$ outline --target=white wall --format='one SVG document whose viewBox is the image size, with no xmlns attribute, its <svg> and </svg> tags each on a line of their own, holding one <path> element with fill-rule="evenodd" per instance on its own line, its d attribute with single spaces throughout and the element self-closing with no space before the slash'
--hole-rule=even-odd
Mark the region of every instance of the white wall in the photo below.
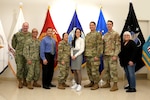
<svg viewBox="0 0 150 100">
<path fill-rule="evenodd" d="M 3 27 L 7 37 L 9 37 L 13 29 L 18 16 L 19 10 L 19 2 L 23 2 L 23 11 L 25 19 L 30 25 L 30 30 L 35 27 L 36 28 L 41 32 L 45 19 L 48 6 L 49 4 L 50 6 L 50 12 L 54 23 L 57 30 L 60 35 L 60 37 L 62 33 L 67 31 L 75 9 L 77 10 L 77 13 L 83 29 L 85 33 L 89 32 L 89 21 L 93 21 L 97 22 L 99 16 L 100 6 L 101 4 L 103 8 L 102 8 L 104 16 L 106 21 L 110 19 L 114 21 L 114 30 L 115 30 L 120 33 L 121 32 L 124 25 L 125 20 L 127 16 L 129 8 L 129 1 L 131 0 L 0 0 L 0 18 L 2 22 Z M 139 20 L 150 20 L 150 15 L 148 11 L 150 8 L 149 3 L 150 5 L 150 0 L 132 0 L 135 12 Z M 14 77 L 9 67 L 7 70 L 0 76 L 3 77 L 14 78 Z M 122 70 L 119 67 L 119 76 L 121 77 Z M 88 77 L 86 75 L 86 71 L 83 71 L 84 77 Z M 144 33 L 147 34 L 149 33 Z M 55 76 L 56 78 L 56 73 Z"/>
</svg>

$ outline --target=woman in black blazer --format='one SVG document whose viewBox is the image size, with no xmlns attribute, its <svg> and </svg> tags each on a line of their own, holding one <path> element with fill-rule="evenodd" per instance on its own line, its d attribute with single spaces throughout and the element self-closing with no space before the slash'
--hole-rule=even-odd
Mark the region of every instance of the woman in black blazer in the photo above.
<svg viewBox="0 0 150 100">
<path fill-rule="evenodd" d="M 129 89 L 125 91 L 128 92 L 136 92 L 136 83 L 135 74 L 136 58 L 136 48 L 137 50 L 136 44 L 132 39 L 132 37 L 130 33 L 131 32 L 126 31 L 125 33 L 124 31 L 123 38 L 123 42 L 121 46 L 121 51 L 119 55 L 120 61 L 120 65 L 123 67 L 126 74 L 127 80 L 129 85 L 128 88 L 125 89 Z"/>
</svg>

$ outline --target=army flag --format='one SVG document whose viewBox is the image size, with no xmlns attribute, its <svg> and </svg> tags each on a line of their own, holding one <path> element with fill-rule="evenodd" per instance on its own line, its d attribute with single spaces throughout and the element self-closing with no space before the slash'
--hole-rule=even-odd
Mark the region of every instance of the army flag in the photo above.
<svg viewBox="0 0 150 100">
<path fill-rule="evenodd" d="M 108 31 L 105 19 L 103 15 L 102 9 L 100 9 L 100 12 L 97 24 L 96 31 L 103 35 Z M 101 55 L 100 60 L 99 72 L 101 73 L 103 71 L 104 67 L 103 59 Z"/>
<path fill-rule="evenodd" d="M 79 28 L 81 31 L 81 37 L 85 39 L 85 35 L 83 31 L 82 27 L 78 18 L 76 10 L 75 11 L 73 17 L 71 21 L 68 29 L 67 32 L 69 34 L 68 41 L 71 46 L 72 39 L 73 40 L 74 39 L 74 35 L 76 28 Z M 83 62 L 82 67 L 86 66 L 85 65 L 85 61 L 83 58 Z"/>
<path fill-rule="evenodd" d="M 14 55 L 15 51 L 12 47 L 12 39 L 15 33 L 19 32 L 21 30 L 22 26 L 22 25 L 25 21 L 22 9 L 22 6 L 20 6 L 19 13 L 16 24 L 13 31 L 10 35 L 9 39 L 8 40 L 9 54 L 9 58 L 8 56 L 9 61 L 9 65 L 14 75 L 16 75 L 16 69 L 17 71 L 16 67 L 16 64 Z"/>
<path fill-rule="evenodd" d="M 142 32 L 138 23 L 138 21 L 136 17 L 136 15 L 134 11 L 134 9 L 131 1 L 130 3 L 129 10 L 127 18 L 123 29 L 121 35 L 121 42 L 124 42 L 122 41 L 123 39 L 123 34 L 125 31 L 129 31 L 131 33 L 132 37 L 132 38 L 135 42 L 137 46 L 137 61 L 135 71 L 137 71 L 144 66 L 144 64 L 142 60 L 142 47 L 145 42 Z"/>
<path fill-rule="evenodd" d="M 148 39 L 144 44 L 143 47 L 142 55 L 142 59 L 148 69 L 150 70 L 150 35 Z"/>
<path fill-rule="evenodd" d="M 2 26 L 1 19 L 0 22 L 0 75 L 3 71 L 4 73 L 5 68 L 6 69 L 8 65 L 8 45 L 6 37 Z"/>
<path fill-rule="evenodd" d="M 45 38 L 46 34 L 46 29 L 49 27 L 53 28 L 53 33 L 54 31 L 53 36 L 56 42 L 56 58 L 57 58 L 58 44 L 60 40 L 61 42 L 61 39 L 55 27 L 52 19 L 50 14 L 49 7 L 48 8 L 45 21 L 44 25 L 41 32 L 39 36 L 39 39 L 42 40 L 44 36 Z M 58 66 L 57 65 L 57 64 L 55 61 L 54 67 Z"/>
</svg>

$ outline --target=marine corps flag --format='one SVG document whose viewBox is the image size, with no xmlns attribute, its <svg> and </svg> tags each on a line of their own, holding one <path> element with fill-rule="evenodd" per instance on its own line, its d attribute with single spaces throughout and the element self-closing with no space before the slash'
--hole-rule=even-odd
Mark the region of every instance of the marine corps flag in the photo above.
<svg viewBox="0 0 150 100">
<path fill-rule="evenodd" d="M 129 31 L 131 33 L 132 37 L 132 38 L 135 42 L 137 45 L 137 50 L 138 48 L 137 53 L 137 61 L 135 71 L 137 71 L 144 66 L 144 64 L 142 60 L 142 47 L 145 42 L 144 38 L 138 23 L 135 12 L 134 13 L 134 9 L 132 3 L 130 2 L 129 10 L 127 18 L 123 29 L 121 35 L 121 42 L 123 42 L 122 40 L 123 34 L 125 31 Z"/>
<path fill-rule="evenodd" d="M 143 46 L 142 56 L 142 60 L 143 60 L 147 68 L 150 70 L 150 35 L 148 39 Z"/>
<path fill-rule="evenodd" d="M 58 33 L 57 32 L 57 31 L 54 25 L 49 11 L 49 6 L 48 8 L 45 21 L 43 28 L 39 37 L 40 40 L 44 39 L 42 38 L 46 36 L 46 29 L 49 27 L 53 28 L 54 34 L 53 36 L 56 41 L 56 56 L 57 58 L 58 44 L 61 39 Z M 54 66 L 56 67 L 57 65 L 56 61 Z"/>
<path fill-rule="evenodd" d="M 100 12 L 98 21 L 96 29 L 96 31 L 103 35 L 108 31 L 107 27 L 104 16 L 103 17 L 103 13 L 101 9 L 100 8 Z M 103 58 L 101 55 L 100 60 L 99 72 L 101 73 L 102 72 L 104 68 Z"/>
</svg>

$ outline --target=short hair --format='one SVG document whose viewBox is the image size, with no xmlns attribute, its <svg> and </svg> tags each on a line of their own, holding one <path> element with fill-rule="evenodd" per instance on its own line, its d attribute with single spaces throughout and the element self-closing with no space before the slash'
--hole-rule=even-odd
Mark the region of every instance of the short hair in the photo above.
<svg viewBox="0 0 150 100">
<path fill-rule="evenodd" d="M 107 22 L 111 22 L 113 26 L 113 21 L 112 20 L 108 20 Z"/>
<path fill-rule="evenodd" d="M 49 29 L 54 29 L 52 27 L 48 27 L 47 26 L 46 31 Z"/>
<path fill-rule="evenodd" d="M 124 39 L 124 35 L 129 35 L 131 40 L 132 38 L 131 33 L 129 31 L 125 31 L 123 34 L 123 41 Z"/>
<path fill-rule="evenodd" d="M 97 24 L 93 21 L 89 22 L 92 23 L 95 25 Z"/>
</svg>

